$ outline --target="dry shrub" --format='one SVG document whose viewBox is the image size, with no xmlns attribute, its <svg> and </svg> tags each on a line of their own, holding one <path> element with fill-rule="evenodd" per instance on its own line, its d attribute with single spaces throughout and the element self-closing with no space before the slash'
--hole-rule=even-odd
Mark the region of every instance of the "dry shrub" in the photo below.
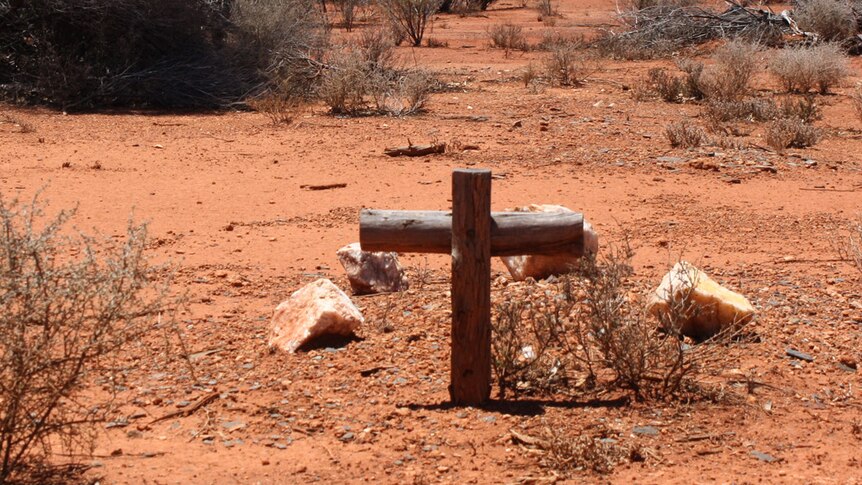
<svg viewBox="0 0 862 485">
<path fill-rule="evenodd" d="M 779 50 L 774 56 L 769 66 L 770 72 L 781 82 L 788 92 L 806 93 L 814 89 L 823 94 L 827 94 L 831 87 L 841 82 L 849 73 L 847 55 L 835 44 L 819 44 L 812 47 L 792 47 Z"/>
<path fill-rule="evenodd" d="M 862 218 L 859 218 L 850 225 L 850 234 L 844 243 L 838 245 L 838 249 L 840 257 L 854 265 L 856 269 L 862 272 Z"/>
<path fill-rule="evenodd" d="M 53 0 L 26 2 L 0 2 L 0 89 L 5 97 L 21 102 L 47 103 L 69 109 L 88 109 L 106 106 L 221 107 L 235 103 L 266 88 L 287 88 L 291 92 L 308 93 L 315 78 L 315 61 L 326 42 L 324 22 L 315 2 L 308 0 L 237 0 L 230 2 L 210 0 Z"/>
<path fill-rule="evenodd" d="M 418 113 L 422 111 L 430 96 L 436 81 L 433 75 L 426 71 L 420 70 L 406 70 L 408 71 L 394 72 L 394 76 L 378 72 L 373 81 L 371 92 L 378 112 L 396 116 L 404 116 Z"/>
<path fill-rule="evenodd" d="M 799 99 L 787 98 L 779 104 L 769 98 L 717 99 L 708 101 L 704 108 L 704 116 L 707 120 L 711 128 L 719 128 L 726 123 L 739 121 L 754 122 L 763 122 L 782 119 L 797 119 L 807 123 L 819 120 L 822 116 L 820 108 L 813 96 L 806 96 Z"/>
<path fill-rule="evenodd" d="M 118 247 L 110 241 L 78 235 L 67 226 L 75 211 L 64 211 L 49 219 L 43 215 L 43 205 L 36 200 L 29 204 L 0 200 L 0 304 L 0 457 L 0 483 L 25 479 L 22 475 L 44 463 L 57 447 L 74 454 L 92 452 L 95 431 L 92 425 L 104 419 L 110 410 L 113 397 L 123 383 L 123 370 L 135 356 L 127 352 L 141 342 L 145 335 L 172 327 L 160 324 L 163 312 L 166 321 L 171 319 L 176 301 L 169 298 L 167 285 L 154 285 L 159 269 L 150 266 L 144 254 L 147 244 L 146 227 L 130 224 L 125 241 Z M 84 392 L 87 383 L 100 380 L 107 383 L 104 398 Z"/>
<path fill-rule="evenodd" d="M 808 123 L 798 118 L 782 118 L 771 123 L 767 126 L 766 133 L 766 141 L 769 146 L 781 154 L 788 148 L 806 148 L 814 145 L 822 138 L 822 131 Z"/>
<path fill-rule="evenodd" d="M 622 3 L 624 7 L 630 10 L 638 11 L 646 9 L 659 8 L 676 8 L 693 6 L 701 4 L 701 0 L 626 0 Z"/>
<path fill-rule="evenodd" d="M 534 63 L 530 62 L 520 73 L 520 78 L 525 87 L 533 91 L 538 91 L 541 83 L 542 82 L 541 75 L 537 67 Z"/>
<path fill-rule="evenodd" d="M 652 68 L 636 88 L 634 92 L 638 97 L 645 98 L 651 95 L 656 95 L 662 100 L 675 103 L 682 102 L 687 92 L 685 88 L 686 84 L 681 77 L 671 75 L 665 68 Z"/>
<path fill-rule="evenodd" d="M 287 124 L 291 123 L 299 106 L 298 101 L 293 98 L 273 93 L 267 93 L 248 100 L 247 103 L 250 108 L 267 116 L 275 126 Z"/>
<path fill-rule="evenodd" d="M 366 97 L 369 87 L 369 64 L 359 50 L 344 47 L 330 53 L 329 67 L 323 77 L 317 92 L 318 96 L 330 109 L 333 114 L 343 114 L 352 115 L 367 110 Z"/>
<path fill-rule="evenodd" d="M 766 98 L 745 98 L 743 99 L 721 99 L 709 100 L 704 107 L 704 116 L 707 120 L 710 126 L 717 127 L 725 123 L 738 121 L 759 122 L 769 121 L 778 117 L 779 109 L 778 105 L 772 99 Z"/>
<path fill-rule="evenodd" d="M 779 107 L 779 118 L 785 118 L 798 119 L 805 123 L 811 123 L 822 118 L 822 112 L 813 95 L 807 95 L 797 99 L 790 98 L 783 100 Z"/>
<path fill-rule="evenodd" d="M 335 0 L 334 2 L 341 14 L 342 23 L 341 24 L 347 32 L 351 32 L 355 24 L 356 16 L 357 12 L 361 6 L 361 0 Z"/>
<path fill-rule="evenodd" d="M 489 28 L 488 35 L 491 41 L 491 46 L 495 48 L 503 49 L 507 57 L 511 50 L 518 50 L 525 51 L 529 49 L 528 43 L 521 27 L 510 23 L 504 23 L 502 24 L 497 24 Z"/>
<path fill-rule="evenodd" d="M 745 96 L 750 90 L 750 84 L 758 64 L 756 56 L 759 46 L 740 41 L 731 41 L 716 51 L 713 64 L 707 68 L 703 63 L 687 59 L 677 61 L 677 67 L 685 74 L 681 77 L 673 75 L 660 67 L 650 70 L 640 89 L 645 92 L 653 92 L 666 102 L 682 102 L 686 100 L 698 100 L 702 99 L 721 100 L 738 99 Z"/>
<path fill-rule="evenodd" d="M 798 0 L 792 14 L 800 29 L 804 31 L 816 33 L 819 39 L 828 42 L 841 42 L 855 35 L 858 26 L 854 10 L 850 2 L 846 0 Z"/>
<path fill-rule="evenodd" d="M 425 43 L 426 47 L 431 48 L 448 48 L 449 45 L 448 41 L 441 40 L 433 38 L 426 38 Z"/>
<path fill-rule="evenodd" d="M 599 59 L 590 52 L 583 49 L 578 44 L 566 43 L 551 48 L 545 60 L 545 70 L 548 78 L 553 82 L 562 86 L 581 86 L 589 76 L 600 70 Z"/>
<path fill-rule="evenodd" d="M 574 46 L 578 48 L 587 49 L 587 43 L 585 39 L 582 35 L 578 36 L 565 35 L 560 31 L 553 29 L 545 29 L 542 33 L 542 37 L 538 44 L 534 48 L 544 51 L 549 51 L 555 48 L 567 45 Z"/>
<path fill-rule="evenodd" d="M 637 456 L 637 451 L 630 447 L 617 444 L 617 440 L 610 438 L 611 433 L 602 426 L 598 430 L 587 433 L 572 433 L 562 426 L 550 426 L 544 429 L 539 446 L 545 452 L 540 462 L 543 467 L 560 472 L 566 475 L 574 471 L 587 470 L 601 474 L 608 474 L 618 465 L 628 461 Z"/>
<path fill-rule="evenodd" d="M 859 119 L 862 120 L 862 85 L 857 85 L 856 87 L 850 95 L 852 105 Z"/>
<path fill-rule="evenodd" d="M 0 112 L 0 124 L 7 123 L 12 124 L 16 129 L 18 133 L 31 133 L 36 131 L 35 127 L 30 123 L 9 114 Z"/>
<path fill-rule="evenodd" d="M 738 40 L 734 40 L 726 44 L 717 50 L 713 57 L 715 63 L 705 74 L 699 77 L 700 91 L 704 93 L 706 98 L 723 99 L 737 99 L 747 94 L 750 90 L 750 83 L 760 63 L 757 56 L 761 48 L 757 45 Z"/>
<path fill-rule="evenodd" d="M 359 50 L 364 56 L 365 61 L 371 70 L 381 69 L 385 69 L 392 65 L 395 61 L 395 42 L 388 31 L 383 29 L 369 29 L 362 32 L 357 44 Z"/>
<path fill-rule="evenodd" d="M 538 12 L 539 10 L 540 19 L 544 19 L 549 17 L 553 17 L 557 15 L 557 11 L 553 5 L 552 0 L 538 0 L 537 7 Z"/>
<path fill-rule="evenodd" d="M 699 147 L 707 141 L 707 134 L 702 128 L 688 121 L 681 121 L 668 124 L 665 130 L 665 134 L 672 147 L 677 148 L 692 148 Z"/>
<path fill-rule="evenodd" d="M 664 399 L 691 395 L 689 391 L 697 388 L 698 375 L 721 351 L 715 343 L 720 338 L 695 346 L 685 345 L 678 331 L 684 316 L 690 314 L 690 299 L 683 298 L 673 304 L 668 317 L 657 323 L 645 314 L 643 302 L 636 295 L 632 280 L 631 251 L 627 246 L 621 250 L 609 248 L 600 261 L 592 257 L 583 260 L 576 272 L 553 283 L 529 283 L 525 286 L 509 285 L 507 291 L 525 291 L 519 295 L 505 295 L 504 303 L 495 307 L 492 337 L 492 361 L 501 398 L 511 391 L 515 393 L 578 394 L 605 386 L 629 390 L 636 399 Z"/>
<path fill-rule="evenodd" d="M 368 43 L 370 50 L 355 46 L 344 46 L 330 53 L 329 67 L 325 73 L 318 89 L 318 96 L 330 109 L 333 114 L 354 115 L 379 113 L 400 116 L 418 113 L 422 110 L 436 84 L 435 78 L 428 72 L 421 70 L 396 68 L 393 56 L 381 49 L 378 41 Z"/>
<path fill-rule="evenodd" d="M 400 32 L 399 37 L 409 38 L 413 46 L 420 46 L 427 26 L 432 17 L 440 8 L 443 0 L 380 0 L 378 4 L 392 27 L 393 32 Z"/>
</svg>

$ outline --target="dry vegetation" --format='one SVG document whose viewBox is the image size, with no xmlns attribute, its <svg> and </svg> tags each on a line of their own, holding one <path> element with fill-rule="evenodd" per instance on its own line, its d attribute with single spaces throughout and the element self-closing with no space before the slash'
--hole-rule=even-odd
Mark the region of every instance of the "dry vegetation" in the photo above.
<svg viewBox="0 0 862 485">
<path fill-rule="evenodd" d="M 595 392 L 599 389 L 625 389 L 637 400 L 690 399 L 710 395 L 701 385 L 706 368 L 718 361 L 728 335 L 720 335 L 695 347 L 686 343 L 679 331 L 685 318 L 691 311 L 691 302 L 687 294 L 671 304 L 671 310 L 657 322 L 645 312 L 644 300 L 635 296 L 640 290 L 632 285 L 631 251 L 627 246 L 620 250 L 609 247 L 601 259 L 587 258 L 575 272 L 552 284 L 526 286 L 523 294 L 511 294 L 496 308 L 492 341 L 494 370 L 501 398 L 511 391 L 516 394 L 562 394 Z"/>
<path fill-rule="evenodd" d="M 35 201 L 29 204 L 0 200 L 0 300 L 3 309 L 0 326 L 0 482 L 25 479 L 28 473 L 40 473 L 46 459 L 56 448 L 68 453 L 91 452 L 94 436 L 92 425 L 104 419 L 111 410 L 111 398 L 123 383 L 124 369 L 128 358 L 140 350 L 143 335 L 169 330 L 176 302 L 169 299 L 166 286 L 153 285 L 163 277 L 145 259 L 146 229 L 142 226 L 129 225 L 125 243 L 114 249 L 104 241 L 82 236 L 75 237 L 64 235 L 74 211 L 62 212 L 50 219 L 44 217 L 41 204 Z M 104 384 L 103 397 L 84 396 L 86 386 L 95 382 Z"/>
<path fill-rule="evenodd" d="M 836 44 L 819 44 L 812 47 L 803 46 L 781 49 L 774 56 L 769 66 L 770 72 L 778 79 L 788 92 L 799 93 L 805 93 L 815 90 L 822 94 L 827 94 L 830 88 L 838 84 L 849 74 L 849 70 L 846 56 Z"/>
<path fill-rule="evenodd" d="M 235 0 L 230 8 L 216 0 L 181 2 L 132 0 L 75 2 L 60 0 L 15 6 L 0 2 L 0 85 L 5 99 L 21 103 L 44 103 L 64 109 L 89 109 L 112 106 L 225 108 L 242 104 L 267 116 L 274 125 L 289 124 L 306 103 L 323 103 L 334 116 L 407 115 L 423 112 L 439 81 L 429 69 L 403 66 L 394 48 L 405 41 L 415 47 L 446 47 L 445 43 L 424 36 L 436 13 L 485 11 L 492 1 L 380 0 L 375 6 L 354 0 L 336 1 L 341 27 L 348 32 L 361 28 L 340 45 L 331 41 L 326 16 L 316 1 Z M 821 101 L 852 74 L 846 53 L 859 30 L 857 9 L 843 0 L 801 0 L 793 13 L 801 29 L 818 36 L 803 43 L 784 45 L 785 27 L 769 16 L 754 21 L 740 4 L 716 13 L 690 0 L 633 0 L 626 3 L 619 31 L 606 30 L 593 42 L 548 29 L 539 43 L 531 47 L 520 24 L 494 23 L 486 30 L 491 46 L 506 52 L 542 50 L 518 73 L 525 87 L 536 92 L 546 86 L 580 86 L 601 70 L 603 59 L 648 59 L 676 56 L 676 63 L 650 69 L 631 92 L 637 100 L 699 105 L 701 123 L 685 119 L 668 123 L 663 133 L 672 148 L 691 149 L 710 144 L 737 150 L 746 145 L 733 127 L 740 123 L 762 125 L 762 140 L 775 152 L 812 147 L 823 138 Z M 93 439 L 88 427 L 108 414 L 112 390 L 121 380 L 117 357 L 148 332 L 169 328 L 152 320 L 174 308 L 166 289 L 152 284 L 161 277 L 144 258 L 145 228 L 130 226 L 125 244 L 117 251 L 95 239 L 60 236 L 71 214 L 64 213 L 38 227 L 41 206 L 0 202 L 3 322 L 0 392 L 0 482 L 36 468 L 55 445 L 86 452 Z M 715 371 L 731 338 L 726 334 L 696 345 L 679 334 L 680 322 L 691 309 L 685 297 L 658 323 L 644 312 L 644 290 L 632 280 L 631 249 L 609 250 L 557 281 L 516 285 L 495 310 L 493 341 L 494 372 L 500 397 L 528 395 L 568 396 L 622 391 L 638 401 L 718 399 L 703 378 Z M 586 469 L 605 474 L 621 462 L 642 459 L 641 449 L 616 446 L 602 430 L 590 430 L 580 437 L 550 426 L 533 444 L 542 451 L 541 465 L 564 473 Z M 862 223 L 855 224 L 841 255 L 862 271 Z M 100 379 L 109 397 L 92 406 L 75 401 L 86 383 Z M 688 48 L 721 39 L 709 59 L 690 59 Z M 536 5 L 544 22 L 557 14 L 550 0 L 542 0 Z M 862 86 L 848 95 L 862 120 Z M 5 115 L 3 121 L 28 134 L 33 126 Z M 760 79 L 775 81 L 787 92 L 776 97 Z M 357 20 L 362 9 L 374 10 L 377 24 Z M 61 16 L 65 29 L 54 28 L 45 13 Z"/>
</svg>

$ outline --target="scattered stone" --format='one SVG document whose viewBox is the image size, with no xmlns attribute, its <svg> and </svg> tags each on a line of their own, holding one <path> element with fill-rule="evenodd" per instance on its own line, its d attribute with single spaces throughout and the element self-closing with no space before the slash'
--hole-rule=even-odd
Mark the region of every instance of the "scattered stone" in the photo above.
<svg viewBox="0 0 862 485">
<path fill-rule="evenodd" d="M 353 440 L 355 436 L 353 432 L 346 432 L 338 439 L 343 442 L 347 442 Z"/>
<path fill-rule="evenodd" d="M 359 295 L 403 291 L 409 288 L 408 281 L 402 268 L 398 261 L 397 254 L 393 252 L 370 252 L 362 251 L 359 243 L 352 243 L 337 250 L 337 257 L 344 268 L 354 294 Z"/>
<path fill-rule="evenodd" d="M 118 420 L 117 420 L 106 423 L 105 428 L 108 429 L 125 427 L 129 425 L 128 421 L 124 419 L 120 419 Z"/>
<path fill-rule="evenodd" d="M 289 299 L 278 305 L 272 318 L 269 345 L 293 353 L 305 343 L 321 335 L 334 335 L 349 336 L 364 322 L 364 318 L 348 296 L 328 279 L 319 279 L 293 293 Z"/>
<path fill-rule="evenodd" d="M 857 361 L 853 357 L 847 356 L 842 356 L 839 360 L 840 364 L 852 370 L 853 371 L 857 370 L 858 366 Z"/>
<path fill-rule="evenodd" d="M 530 277 L 538 280 L 547 278 L 551 276 L 569 273 L 575 267 L 579 264 L 580 258 L 569 254 L 559 255 L 526 255 L 506 257 L 501 258 L 515 281 L 523 281 Z M 583 227 L 584 233 L 584 252 L 594 254 L 598 252 L 598 236 L 585 218 Z M 514 212 L 530 212 L 534 213 L 549 212 L 574 212 L 564 206 L 539 204 L 533 204 L 525 207 L 514 208 Z"/>
<path fill-rule="evenodd" d="M 780 461 L 780 459 L 766 453 L 760 452 L 761 451 L 752 450 L 750 453 L 753 457 L 763 462 L 772 463 Z"/>
<path fill-rule="evenodd" d="M 246 424 L 242 422 L 234 421 L 230 421 L 222 424 L 222 427 L 226 429 L 227 431 L 231 432 L 236 430 L 241 429 L 246 427 Z"/>
<path fill-rule="evenodd" d="M 667 315 L 674 306 L 687 307 L 680 310 L 682 319 L 681 333 L 696 340 L 704 340 L 731 326 L 746 324 L 753 319 L 756 310 L 745 297 L 721 286 L 700 270 L 685 261 L 680 261 L 664 277 L 660 285 L 649 299 L 648 310 L 655 316 L 661 318 Z M 688 302 L 683 301 L 688 298 Z"/>
<path fill-rule="evenodd" d="M 785 352 L 789 356 L 801 360 L 808 362 L 812 362 L 816 359 L 809 354 L 793 349 L 788 347 Z"/>
<path fill-rule="evenodd" d="M 635 426 L 632 431 L 634 435 L 653 436 L 659 436 L 659 431 L 656 427 L 650 426 Z"/>
</svg>

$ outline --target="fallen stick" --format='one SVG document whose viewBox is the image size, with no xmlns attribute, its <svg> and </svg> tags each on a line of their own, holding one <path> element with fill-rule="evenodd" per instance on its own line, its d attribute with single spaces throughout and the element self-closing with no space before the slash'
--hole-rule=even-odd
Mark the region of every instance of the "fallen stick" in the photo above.
<svg viewBox="0 0 862 485">
<path fill-rule="evenodd" d="M 172 412 L 155 419 L 146 425 L 149 426 L 155 423 L 177 417 L 186 417 L 194 413 L 206 405 L 219 398 L 220 392 L 216 390 L 198 400 L 197 402 L 187 408 Z"/>
<path fill-rule="evenodd" d="M 415 157 L 424 156 L 432 154 L 441 154 L 445 152 L 446 147 L 446 143 L 437 143 L 439 144 L 421 145 L 409 145 L 404 147 L 388 148 L 384 149 L 385 154 L 391 157 L 405 156 L 410 157 Z"/>
<path fill-rule="evenodd" d="M 840 189 L 818 188 L 800 188 L 800 190 L 805 191 L 828 192 L 856 192 L 856 189 Z"/>
<path fill-rule="evenodd" d="M 347 185 L 347 183 L 333 183 L 335 184 L 317 185 L 301 185 L 300 188 L 313 191 L 326 190 L 341 188 L 345 188 Z"/>
</svg>

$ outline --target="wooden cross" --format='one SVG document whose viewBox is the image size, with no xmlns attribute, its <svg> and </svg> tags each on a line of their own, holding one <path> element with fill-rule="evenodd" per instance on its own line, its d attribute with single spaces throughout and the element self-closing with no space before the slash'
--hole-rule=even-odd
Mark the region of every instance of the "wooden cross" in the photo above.
<svg viewBox="0 0 862 485">
<path fill-rule="evenodd" d="M 492 256 L 509 256 L 533 254 L 582 256 L 583 252 L 583 215 L 576 213 L 491 212 L 491 170 L 455 169 L 452 178 L 452 212 L 362 210 L 360 216 L 360 243 L 363 251 L 382 251 L 440 253 L 452 253 L 451 295 L 452 307 L 450 397 L 453 403 L 459 405 L 477 405 L 489 399 L 491 388 L 491 311 L 490 293 Z"/>
</svg>

